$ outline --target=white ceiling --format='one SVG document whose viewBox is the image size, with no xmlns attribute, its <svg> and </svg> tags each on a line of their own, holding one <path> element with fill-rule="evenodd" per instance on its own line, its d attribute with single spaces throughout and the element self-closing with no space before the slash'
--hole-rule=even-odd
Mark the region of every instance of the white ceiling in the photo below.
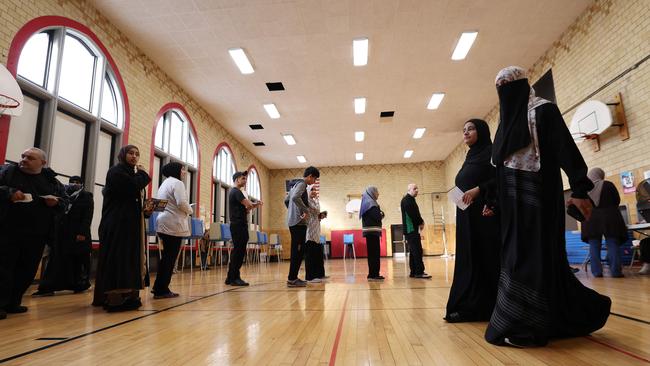
<svg viewBox="0 0 650 366">
<path fill-rule="evenodd" d="M 92 0 L 93 4 L 224 126 L 270 168 L 288 168 L 308 165 L 325 166 L 411 162 L 444 159 L 461 141 L 460 130 L 465 119 L 484 116 L 497 101 L 493 81 L 498 69 L 513 64 L 529 68 L 592 1 L 587 0 L 281 0 Z M 451 61 L 451 54 L 461 31 L 478 30 L 479 36 L 465 61 Z M 369 65 L 355 68 L 352 64 L 352 40 L 359 37 L 370 38 Z M 242 75 L 229 57 L 228 48 L 244 47 L 255 68 L 255 74 Z M 431 93 L 443 91 L 447 95 L 438 110 L 426 110 Z M 366 96 L 368 103 L 365 115 L 354 115 L 353 97 Z M 262 103 L 276 103 L 282 118 L 273 120 L 266 116 Z M 379 122 L 379 112 L 386 110 L 396 110 L 392 122 Z M 268 92 L 265 82 L 283 82 L 286 91 Z M 288 147 L 281 133 L 293 133 L 298 143 Z M 427 127 L 423 139 L 412 140 L 415 127 Z M 354 141 L 355 130 L 366 131 L 366 141 L 359 143 Z M 266 129 L 254 131 L 247 126 L 260 122 Z M 415 150 L 412 159 L 403 159 L 403 153 L 408 149 Z M 295 155 L 306 155 L 307 164 L 298 163 Z M 201 146 L 218 145 L 219 141 L 199 141 Z M 364 152 L 364 161 L 355 161 L 355 152 Z M 253 141 L 264 141 L 267 147 L 254 147 Z"/>
</svg>

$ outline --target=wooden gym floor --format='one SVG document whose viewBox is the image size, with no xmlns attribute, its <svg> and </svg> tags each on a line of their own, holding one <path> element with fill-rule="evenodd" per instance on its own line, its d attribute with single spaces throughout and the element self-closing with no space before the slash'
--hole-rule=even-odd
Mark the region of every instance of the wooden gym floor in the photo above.
<svg viewBox="0 0 650 366">
<path fill-rule="evenodd" d="M 171 289 L 182 294 L 176 299 L 153 300 L 149 293 L 142 292 L 144 305 L 139 311 L 109 314 L 90 306 L 92 294 L 58 294 L 54 297 L 34 298 L 26 296 L 23 304 L 31 308 L 27 314 L 10 315 L 8 319 L 0 321 L 0 361 L 9 364 L 44 365 L 76 364 L 91 365 L 301 365 L 328 364 L 355 365 L 650 365 L 650 277 L 626 273 L 626 279 L 594 278 L 581 271 L 578 275 L 583 283 L 613 298 L 612 314 L 606 326 L 592 336 L 554 341 L 542 349 L 516 349 L 489 345 L 483 338 L 486 323 L 446 324 L 442 318 L 452 277 L 454 261 L 428 256 L 424 262 L 433 280 L 409 279 L 405 259 L 382 258 L 382 272 L 388 279 L 383 283 L 369 283 L 365 280 L 367 268 L 365 259 L 326 261 L 326 271 L 331 277 L 327 283 L 311 285 L 305 289 L 288 289 L 285 284 L 289 262 L 244 266 L 242 277 L 252 284 L 246 288 L 233 288 L 223 284 L 226 270 L 219 267 L 203 272 L 196 270 L 174 275 Z"/>
</svg>

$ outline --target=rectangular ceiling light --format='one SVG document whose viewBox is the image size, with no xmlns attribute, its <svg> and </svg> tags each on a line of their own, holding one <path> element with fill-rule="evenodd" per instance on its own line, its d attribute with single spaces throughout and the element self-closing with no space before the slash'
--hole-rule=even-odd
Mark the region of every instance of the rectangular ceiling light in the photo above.
<svg viewBox="0 0 650 366">
<path fill-rule="evenodd" d="M 356 152 L 355 157 L 357 161 L 363 160 L 364 154 L 362 153 L 357 153 Z"/>
<path fill-rule="evenodd" d="M 306 163 L 306 161 L 307 161 L 305 157 L 301 155 L 297 156 L 296 156 L 298 161 L 301 163 Z"/>
<path fill-rule="evenodd" d="M 361 114 L 365 113 L 366 107 L 366 98 L 364 97 L 354 98 L 354 104 L 355 114 Z"/>
<path fill-rule="evenodd" d="M 465 59 L 476 38 L 477 38 L 478 32 L 475 31 L 471 32 L 463 32 L 456 46 L 451 58 L 453 60 L 461 60 Z"/>
<path fill-rule="evenodd" d="M 418 139 L 422 138 L 426 130 L 426 128 L 416 128 L 415 133 L 414 131 L 413 137 L 414 139 Z"/>
<path fill-rule="evenodd" d="M 242 48 L 233 48 L 228 50 L 232 58 L 242 74 L 250 74 L 254 73 L 253 67 L 248 58 L 246 54 Z"/>
<path fill-rule="evenodd" d="M 427 107 L 427 109 L 432 110 L 438 109 L 445 95 L 445 93 L 433 93 Z"/>
<path fill-rule="evenodd" d="M 367 65 L 368 59 L 368 38 L 359 38 L 353 40 L 353 60 L 354 66 L 363 66 Z"/>
<path fill-rule="evenodd" d="M 365 135 L 364 131 L 356 131 L 355 134 L 355 140 L 356 142 L 360 142 L 364 141 L 365 137 Z"/>
<path fill-rule="evenodd" d="M 269 103 L 271 104 L 263 104 L 264 108 L 271 119 L 276 119 L 280 118 L 280 116 L 279 112 L 276 107 L 275 104 Z"/>
<path fill-rule="evenodd" d="M 295 145 L 296 143 L 295 139 L 294 139 L 293 135 L 289 134 L 284 134 L 283 137 L 288 145 Z"/>
<path fill-rule="evenodd" d="M 410 158 L 412 156 L 413 152 L 413 150 L 406 150 L 404 153 L 403 157 L 406 158 Z"/>
</svg>

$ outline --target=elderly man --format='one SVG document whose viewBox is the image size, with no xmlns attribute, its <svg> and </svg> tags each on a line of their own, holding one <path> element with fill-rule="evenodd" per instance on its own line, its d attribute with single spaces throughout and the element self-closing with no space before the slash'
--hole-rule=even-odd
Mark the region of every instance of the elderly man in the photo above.
<svg viewBox="0 0 650 366">
<path fill-rule="evenodd" d="M 51 241 L 54 236 L 54 226 L 56 215 L 63 213 L 67 203 L 64 186 L 55 177 L 57 173 L 46 167 L 46 153 L 38 148 L 31 148 L 22 152 L 20 164 L 7 164 L 0 168 L 0 237 L 0 319 L 6 318 L 7 313 L 22 313 L 27 311 L 27 307 L 21 305 L 22 297 L 34 278 L 46 242 Z"/>
<path fill-rule="evenodd" d="M 409 247 L 410 256 L 409 254 L 410 277 L 415 278 L 420 278 L 427 279 L 432 277 L 424 272 L 425 268 L 422 258 L 423 252 L 421 241 L 421 232 L 424 228 L 424 222 L 420 214 L 419 208 L 415 199 L 418 194 L 418 186 L 414 183 L 409 184 L 407 194 L 401 199 L 401 207 L 403 227 L 403 231 Z"/>
</svg>

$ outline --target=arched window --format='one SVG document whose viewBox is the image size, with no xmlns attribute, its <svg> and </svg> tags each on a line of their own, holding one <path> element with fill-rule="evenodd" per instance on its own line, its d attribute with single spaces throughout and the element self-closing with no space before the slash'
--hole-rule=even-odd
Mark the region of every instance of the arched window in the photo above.
<svg viewBox="0 0 650 366">
<path fill-rule="evenodd" d="M 164 179 L 161 174 L 161 168 L 166 164 L 173 161 L 182 163 L 186 165 L 188 172 L 185 184 L 189 195 L 190 202 L 195 202 L 198 196 L 197 192 L 198 184 L 198 147 L 191 122 L 184 109 L 180 104 L 170 103 L 163 107 L 158 115 L 154 136 L 154 149 L 152 177 L 152 195 L 155 196 L 158 188 Z"/>
<path fill-rule="evenodd" d="M 213 207 L 212 214 L 214 222 L 219 222 L 224 223 L 229 222 L 228 211 L 228 190 L 233 184 L 232 177 L 236 170 L 236 168 L 232 152 L 226 144 L 218 146 L 213 163 Z"/>
<path fill-rule="evenodd" d="M 251 166 L 248 171 L 247 187 L 246 188 L 249 198 L 256 200 L 261 200 L 261 187 L 258 173 L 255 167 Z M 260 215 L 261 210 L 259 206 L 253 210 L 249 216 L 249 223 L 255 225 L 259 226 L 261 224 Z"/>
<path fill-rule="evenodd" d="M 92 239 L 98 240 L 97 231 L 100 218 L 103 198 L 101 193 L 108 168 L 113 165 L 116 153 L 125 137 L 128 124 L 128 104 L 119 72 L 105 48 L 93 33 L 86 27 L 69 19 L 58 17 L 42 17 L 30 21 L 17 34 L 10 50 L 7 64 L 10 71 L 15 74 L 24 95 L 23 114 L 18 117 L 11 117 L 5 155 L 6 162 L 18 162 L 22 151 L 32 146 L 39 147 L 48 153 L 48 165 L 57 172 L 61 181 L 66 184 L 70 176 L 78 175 L 82 177 L 87 190 L 94 193 L 95 211 L 92 226 Z"/>
</svg>

